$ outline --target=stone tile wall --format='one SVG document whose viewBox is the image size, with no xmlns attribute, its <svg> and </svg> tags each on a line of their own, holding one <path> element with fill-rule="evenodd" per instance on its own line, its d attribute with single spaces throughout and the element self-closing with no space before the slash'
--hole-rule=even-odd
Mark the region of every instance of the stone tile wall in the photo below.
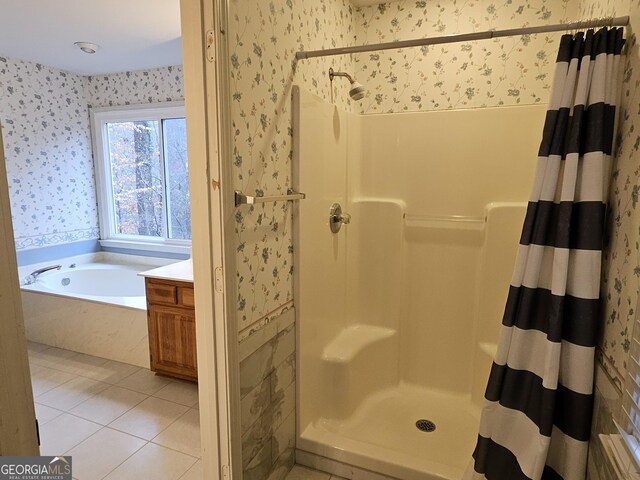
<svg viewBox="0 0 640 480">
<path fill-rule="evenodd" d="M 296 402 L 295 377 L 295 325 L 293 321 L 294 312 L 290 309 L 277 320 L 283 327 L 271 338 L 241 361 L 240 368 L 242 451 L 244 480 L 283 480 L 294 464 L 296 428 L 295 406 Z M 241 345 L 241 358 L 243 354 Z"/>
</svg>

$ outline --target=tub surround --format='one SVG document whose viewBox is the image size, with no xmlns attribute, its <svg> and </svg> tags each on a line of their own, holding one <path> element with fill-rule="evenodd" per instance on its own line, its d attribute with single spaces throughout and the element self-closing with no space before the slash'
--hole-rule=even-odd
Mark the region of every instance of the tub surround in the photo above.
<svg viewBox="0 0 640 480">
<path fill-rule="evenodd" d="M 149 368 L 149 354 L 146 310 L 143 296 L 141 305 L 129 307 L 105 303 L 104 299 L 98 300 L 79 299 L 60 294 L 28 291 L 23 289 L 22 294 L 25 317 L 25 328 L 28 340 L 52 346 Z M 147 270 L 151 267 L 165 265 L 169 260 L 99 252 L 23 266 L 19 267 L 19 276 L 22 280 L 34 270 L 51 265 L 59 264 L 66 268 L 73 264 L 80 265 L 95 262 L 126 265 L 133 263 L 141 265 L 140 270 Z"/>
<path fill-rule="evenodd" d="M 22 295 L 25 317 L 25 329 L 28 340 L 72 351 L 101 357 L 149 369 L 149 358 L 148 335 L 146 321 L 146 313 L 144 309 L 130 308 L 69 298 L 23 291 Z"/>
<path fill-rule="evenodd" d="M 111 247 L 100 245 L 100 251 L 128 255 L 132 255 L 152 257 L 157 257 L 164 258 L 176 261 L 181 260 L 185 260 L 189 258 L 188 254 L 175 253 L 169 252 L 163 252 L 134 249 L 127 248 Z"/>
<path fill-rule="evenodd" d="M 16 252 L 18 264 L 20 266 L 38 263 L 90 253 L 103 252 L 124 255 L 142 256 L 154 258 L 161 258 L 176 261 L 188 259 L 188 255 L 176 253 L 149 251 L 135 249 L 118 248 L 101 246 L 98 238 L 90 240 L 82 241 L 49 246 L 45 247 L 24 249 Z"/>
<path fill-rule="evenodd" d="M 100 252 L 102 250 L 97 239 L 93 239 L 84 241 L 54 245 L 46 247 L 21 250 L 16 252 L 18 266 L 26 266 L 62 258 L 74 257 L 80 255 Z"/>
</svg>

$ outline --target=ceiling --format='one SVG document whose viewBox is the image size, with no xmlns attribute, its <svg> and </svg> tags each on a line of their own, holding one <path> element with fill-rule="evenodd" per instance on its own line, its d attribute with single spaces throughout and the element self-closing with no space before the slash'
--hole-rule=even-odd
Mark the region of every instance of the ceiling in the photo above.
<svg viewBox="0 0 640 480">
<path fill-rule="evenodd" d="M 180 17 L 179 0 L 0 0 L 0 55 L 31 61 L 84 75 L 118 72 L 182 64 Z M 83 53 L 73 44 L 78 41 L 92 42 L 100 46 L 96 54 L 91 55 Z"/>
</svg>

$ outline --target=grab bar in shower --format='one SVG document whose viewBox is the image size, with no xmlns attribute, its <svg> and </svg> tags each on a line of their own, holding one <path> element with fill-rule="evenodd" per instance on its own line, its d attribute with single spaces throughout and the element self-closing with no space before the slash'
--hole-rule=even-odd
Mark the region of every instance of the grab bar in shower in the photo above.
<svg viewBox="0 0 640 480">
<path fill-rule="evenodd" d="M 261 196 L 253 196 L 247 195 L 237 190 L 234 193 L 236 207 L 246 204 L 251 205 L 259 203 L 300 200 L 305 199 L 306 195 L 303 193 L 294 192 L 290 191 L 287 195 Z"/>
</svg>

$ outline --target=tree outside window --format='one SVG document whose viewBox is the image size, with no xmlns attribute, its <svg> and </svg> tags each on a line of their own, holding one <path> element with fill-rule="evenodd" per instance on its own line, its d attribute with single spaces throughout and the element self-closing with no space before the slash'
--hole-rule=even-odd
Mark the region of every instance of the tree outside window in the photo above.
<svg viewBox="0 0 640 480">
<path fill-rule="evenodd" d="M 103 170 L 106 183 L 102 200 L 101 213 L 110 217 L 101 223 L 108 226 L 107 238 L 126 238 L 128 242 L 139 238 L 143 241 L 189 241 L 191 237 L 190 203 L 186 133 L 186 122 L 184 116 L 175 115 L 175 106 L 163 113 L 162 107 L 151 112 L 145 110 L 99 111 L 93 114 L 96 139 L 102 148 L 97 148 L 98 158 Z"/>
</svg>

